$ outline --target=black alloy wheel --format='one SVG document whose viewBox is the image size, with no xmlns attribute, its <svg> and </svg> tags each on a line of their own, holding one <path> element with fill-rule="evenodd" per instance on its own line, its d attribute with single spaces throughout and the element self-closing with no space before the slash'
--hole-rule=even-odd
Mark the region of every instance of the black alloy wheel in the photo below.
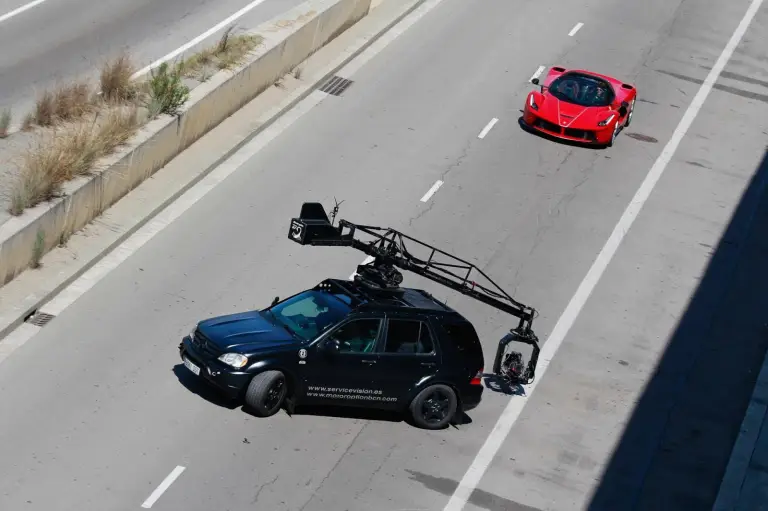
<svg viewBox="0 0 768 511">
<path fill-rule="evenodd" d="M 271 409 L 280 404 L 282 397 L 282 391 L 284 387 L 284 378 L 280 378 L 273 382 L 268 391 L 265 400 L 265 406 L 267 409 Z"/>
<path fill-rule="evenodd" d="M 427 429 L 441 429 L 448 425 L 456 413 L 458 402 L 455 392 L 448 386 L 440 384 L 436 384 L 426 388 L 420 392 L 412 402 L 410 408 L 413 419 L 418 426 Z"/>
</svg>

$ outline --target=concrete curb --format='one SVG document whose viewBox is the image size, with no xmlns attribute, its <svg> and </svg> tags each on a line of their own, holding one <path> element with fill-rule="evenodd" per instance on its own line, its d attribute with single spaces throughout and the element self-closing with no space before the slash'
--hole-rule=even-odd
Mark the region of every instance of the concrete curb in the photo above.
<svg viewBox="0 0 768 511">
<path fill-rule="evenodd" d="M 64 197 L 28 209 L 21 215 L 10 219 L 0 226 L 0 288 L 29 267 L 34 258 L 44 255 L 73 233 L 77 232 L 204 135 L 271 86 L 287 73 L 368 14 L 371 0 L 307 0 L 300 5 L 258 26 L 253 32 L 264 38 L 260 48 L 242 65 L 233 71 L 221 71 L 192 90 L 188 101 L 176 117 L 164 116 L 150 121 L 133 138 L 127 147 L 100 162 L 101 170 L 63 185 Z"/>
<path fill-rule="evenodd" d="M 44 291 L 39 297 L 33 297 L 22 307 L 15 310 L 12 319 L 0 325 L 0 341 L 12 331 L 24 323 L 25 319 L 39 309 L 85 273 L 163 210 L 238 151 L 285 114 L 304 100 L 326 81 L 367 49 L 386 33 L 424 3 L 427 0 L 414 0 L 389 20 L 373 34 L 356 46 L 315 80 L 301 88 L 301 92 L 292 97 L 283 104 L 257 127 L 184 185 L 175 190 L 166 198 L 126 229 L 110 243 L 99 249 L 95 255 L 78 266 L 76 271 L 65 277 L 53 287 Z"/>
</svg>

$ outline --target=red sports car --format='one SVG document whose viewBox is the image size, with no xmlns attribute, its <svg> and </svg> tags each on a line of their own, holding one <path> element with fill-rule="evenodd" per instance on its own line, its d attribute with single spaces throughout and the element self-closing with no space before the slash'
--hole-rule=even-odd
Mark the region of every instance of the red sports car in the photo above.
<svg viewBox="0 0 768 511">
<path fill-rule="evenodd" d="M 552 67 L 541 85 L 541 91 L 531 91 L 527 97 L 522 122 L 531 129 L 563 139 L 608 147 L 612 146 L 619 132 L 631 122 L 637 94 L 634 86 L 611 77 L 583 70 L 567 70 L 562 67 Z M 536 78 L 531 81 L 537 86 L 540 81 Z"/>
</svg>

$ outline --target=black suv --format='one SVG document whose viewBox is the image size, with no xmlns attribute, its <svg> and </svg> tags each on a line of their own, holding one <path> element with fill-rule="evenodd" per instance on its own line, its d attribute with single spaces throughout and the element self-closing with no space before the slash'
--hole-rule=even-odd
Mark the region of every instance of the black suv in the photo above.
<svg viewBox="0 0 768 511">
<path fill-rule="evenodd" d="M 408 412 L 417 426 L 429 429 L 444 428 L 461 411 L 471 410 L 480 403 L 483 391 L 481 378 L 484 364 L 482 348 L 473 325 L 460 314 L 423 290 L 399 287 L 394 290 L 375 289 L 358 281 L 326 279 L 315 287 L 280 301 L 276 297 L 270 308 L 211 318 L 200 322 L 190 335 L 184 337 L 179 347 L 181 358 L 187 368 L 230 398 L 244 401 L 248 409 L 263 417 L 275 414 L 284 405 L 308 404 L 362 407 Z"/>
</svg>

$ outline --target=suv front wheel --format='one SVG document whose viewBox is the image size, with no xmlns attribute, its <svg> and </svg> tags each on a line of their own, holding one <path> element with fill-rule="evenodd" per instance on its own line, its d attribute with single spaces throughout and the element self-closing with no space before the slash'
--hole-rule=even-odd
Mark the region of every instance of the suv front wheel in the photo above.
<svg viewBox="0 0 768 511">
<path fill-rule="evenodd" d="M 453 389 L 448 386 L 440 384 L 436 384 L 423 389 L 413 400 L 410 405 L 410 413 L 416 425 L 422 428 L 435 430 L 445 428 L 455 415 L 457 409 L 458 401 L 457 397 Z"/>
<path fill-rule="evenodd" d="M 278 412 L 284 401 L 287 393 L 286 377 L 282 372 L 274 370 L 270 370 L 256 374 L 250 382 L 245 395 L 245 403 L 247 407 L 261 417 L 268 417 L 273 415 Z"/>
</svg>

